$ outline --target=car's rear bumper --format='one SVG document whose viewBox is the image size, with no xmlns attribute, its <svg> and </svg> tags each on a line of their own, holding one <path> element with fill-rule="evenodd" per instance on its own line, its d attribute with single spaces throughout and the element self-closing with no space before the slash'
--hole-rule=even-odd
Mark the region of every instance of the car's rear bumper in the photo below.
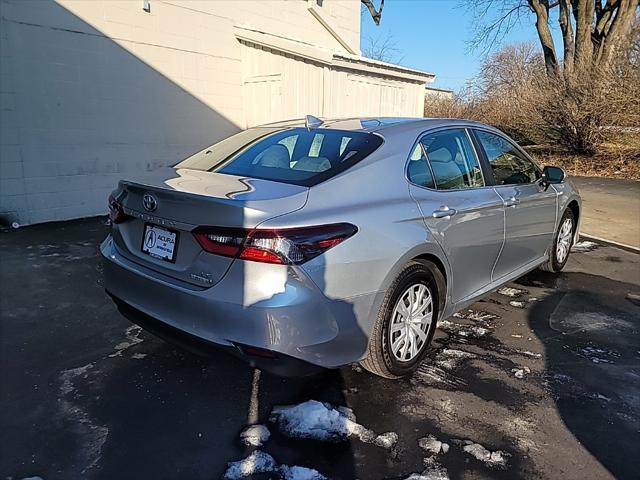
<svg viewBox="0 0 640 480">
<path fill-rule="evenodd" d="M 186 286 L 135 263 L 121 256 L 110 236 L 101 245 L 104 262 L 104 286 L 125 316 L 158 335 L 184 344 L 206 350 L 214 344 L 276 373 L 285 374 L 305 369 L 296 363 L 303 362 L 316 367 L 333 368 L 360 360 L 366 353 L 368 335 L 361 329 L 358 317 L 369 313 L 373 296 L 360 296 L 352 301 L 328 299 L 314 282 L 298 268 L 238 261 L 234 262 L 222 280 L 212 287 L 205 289 Z M 264 358 L 246 354 L 245 347 L 253 347 L 274 353 L 276 358 Z"/>
<path fill-rule="evenodd" d="M 312 375 L 325 369 L 324 368 L 278 353 L 265 350 L 261 351 L 253 350 L 249 347 L 242 345 L 227 346 L 214 343 L 188 333 L 156 319 L 135 308 L 106 291 L 113 301 L 121 314 L 126 318 L 150 333 L 183 349 L 202 356 L 208 356 L 217 351 L 223 350 L 246 361 L 255 368 L 282 376 L 301 376 Z"/>
</svg>

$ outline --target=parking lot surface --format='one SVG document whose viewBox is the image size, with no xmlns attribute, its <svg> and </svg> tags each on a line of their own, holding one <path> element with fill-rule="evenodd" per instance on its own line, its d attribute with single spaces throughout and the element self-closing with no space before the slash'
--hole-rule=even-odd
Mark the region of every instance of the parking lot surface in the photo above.
<svg viewBox="0 0 640 480">
<path fill-rule="evenodd" d="M 0 478 L 87 479 L 200 479 L 237 478 L 244 471 L 261 471 L 252 478 L 404 479 L 485 478 L 637 478 L 637 455 L 640 450 L 640 254 L 582 242 L 561 276 L 535 271 L 442 323 L 426 360 L 413 378 L 400 381 L 383 380 L 353 366 L 307 378 L 283 379 L 259 371 L 222 352 L 203 358 L 178 349 L 133 326 L 120 316 L 102 289 L 98 244 L 109 232 L 103 218 L 29 227 L 0 233 L 1 325 Z M 266 426 L 247 440 L 262 446 L 243 445 L 239 435 L 249 423 Z"/>
</svg>

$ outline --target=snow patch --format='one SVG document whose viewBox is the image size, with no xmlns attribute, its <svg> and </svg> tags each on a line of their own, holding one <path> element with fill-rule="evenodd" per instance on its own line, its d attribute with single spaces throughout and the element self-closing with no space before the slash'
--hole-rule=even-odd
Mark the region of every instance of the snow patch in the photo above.
<svg viewBox="0 0 640 480">
<path fill-rule="evenodd" d="M 466 318 L 471 320 L 487 322 L 494 319 L 498 318 L 498 315 L 497 315 L 482 311 L 477 311 L 469 310 L 469 312 L 466 316 Z"/>
<path fill-rule="evenodd" d="M 74 425 L 76 430 L 80 436 L 84 447 L 82 451 L 83 458 L 80 460 L 86 465 L 81 472 L 83 474 L 88 470 L 94 467 L 100 460 L 104 443 L 106 442 L 109 431 L 107 427 L 95 424 L 87 411 L 73 401 L 76 393 L 76 388 L 74 382 L 79 378 L 87 378 L 90 370 L 95 367 L 93 363 L 89 363 L 83 366 L 62 371 L 59 378 L 61 383 L 59 390 L 60 394 L 58 400 L 61 415 Z"/>
<path fill-rule="evenodd" d="M 267 442 L 270 437 L 270 432 L 266 426 L 258 424 L 259 425 L 252 425 L 247 427 L 241 432 L 240 436 L 242 443 L 248 446 L 253 446 L 258 447 L 263 445 L 263 443 Z"/>
<path fill-rule="evenodd" d="M 422 473 L 414 473 L 409 476 L 404 480 L 449 480 L 449 476 L 447 470 L 441 465 L 432 457 L 424 459 L 425 469 Z"/>
<path fill-rule="evenodd" d="M 229 462 L 228 467 L 223 478 L 226 480 L 239 480 L 252 477 L 257 474 L 268 473 L 277 473 L 282 480 L 327 480 L 325 476 L 319 473 L 317 470 L 300 466 L 278 465 L 274 458 L 269 454 L 259 450 L 256 450 L 247 457 L 241 460 L 234 462 Z"/>
<path fill-rule="evenodd" d="M 603 401 L 607 403 L 611 402 L 611 398 L 597 392 L 589 392 L 585 395 L 589 398 L 596 400 Z"/>
<path fill-rule="evenodd" d="M 114 348 L 115 352 L 109 355 L 110 358 L 121 356 L 123 352 L 129 348 L 134 346 L 140 343 L 144 340 L 138 336 L 142 333 L 142 327 L 135 325 L 131 325 L 125 330 L 125 334 L 126 340 L 118 344 Z"/>
<path fill-rule="evenodd" d="M 296 466 L 292 466 L 282 465 L 279 467 L 279 471 L 283 479 L 284 480 L 326 480 L 326 477 L 319 473 L 317 470 L 304 467 Z"/>
<path fill-rule="evenodd" d="M 419 447 L 431 453 L 436 455 L 441 453 L 446 454 L 449 450 L 449 444 L 439 441 L 435 436 L 431 435 L 427 435 L 426 437 L 420 438 L 418 443 Z"/>
<path fill-rule="evenodd" d="M 619 353 L 614 351 L 595 347 L 588 346 L 581 348 L 577 351 L 577 355 L 587 359 L 593 363 L 600 364 L 606 363 L 607 364 L 612 364 L 616 363 L 611 358 L 619 358 Z"/>
<path fill-rule="evenodd" d="M 241 460 L 234 462 L 230 462 L 223 478 L 227 480 L 234 480 L 241 479 L 260 473 L 274 472 L 277 468 L 277 464 L 272 456 L 259 450 L 256 450 L 247 457 Z"/>
<path fill-rule="evenodd" d="M 452 370 L 458 367 L 461 362 L 465 359 L 473 358 L 476 356 L 471 353 L 459 350 L 453 349 L 446 349 L 446 348 L 441 351 L 437 354 L 435 361 L 436 365 L 449 370 Z"/>
<path fill-rule="evenodd" d="M 571 252 L 582 253 L 589 252 L 598 248 L 600 245 L 594 242 L 588 241 L 580 241 L 582 242 L 578 242 L 571 248 Z"/>
<path fill-rule="evenodd" d="M 516 352 L 522 355 L 528 356 L 534 358 L 541 358 L 542 356 L 542 354 L 529 351 L 525 350 L 516 350 Z"/>
<path fill-rule="evenodd" d="M 505 468 L 510 454 L 500 450 L 492 451 L 489 450 L 480 444 L 469 440 L 463 440 L 461 443 L 463 451 L 489 466 L 496 468 Z"/>
<path fill-rule="evenodd" d="M 504 287 L 497 290 L 497 293 L 505 296 L 512 297 L 518 297 L 524 294 L 529 293 L 526 290 L 509 287 Z"/>
<path fill-rule="evenodd" d="M 386 449 L 390 449 L 397 443 L 398 439 L 397 433 L 393 432 L 389 432 L 382 434 L 378 435 L 374 441 L 376 445 Z"/>
<path fill-rule="evenodd" d="M 274 407 L 270 417 L 270 421 L 276 423 L 281 431 L 290 437 L 303 438 L 309 438 L 324 441 L 340 441 L 351 437 L 355 437 L 366 443 L 372 443 L 389 449 L 397 440 L 397 434 L 390 432 L 378 436 L 371 430 L 358 423 L 352 410 L 345 407 L 334 407 L 328 403 L 324 403 L 314 400 L 310 400 L 303 403 L 296 405 Z"/>
<path fill-rule="evenodd" d="M 138 360 L 143 359 L 147 356 L 147 354 L 141 353 L 136 353 L 132 355 L 131 358 L 134 359 Z"/>
<path fill-rule="evenodd" d="M 509 304 L 514 307 L 519 308 L 523 308 L 525 307 L 525 303 L 522 301 L 510 301 Z"/>
<path fill-rule="evenodd" d="M 513 368 L 511 371 L 513 372 L 515 377 L 520 379 L 524 378 L 525 375 L 530 373 L 531 371 L 529 367 L 525 366 L 523 367 L 517 368 Z"/>
</svg>

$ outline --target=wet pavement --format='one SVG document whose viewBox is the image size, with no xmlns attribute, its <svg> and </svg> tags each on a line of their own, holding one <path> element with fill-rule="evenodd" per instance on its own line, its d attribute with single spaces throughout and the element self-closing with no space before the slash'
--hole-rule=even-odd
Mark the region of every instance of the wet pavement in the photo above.
<svg viewBox="0 0 640 480">
<path fill-rule="evenodd" d="M 375 377 L 354 366 L 303 379 L 284 379 L 254 370 L 239 360 L 219 352 L 208 359 L 178 350 L 122 319 L 102 290 L 98 244 L 108 232 L 101 218 L 30 227 L 0 234 L 1 324 L 0 478 L 18 479 L 37 475 L 44 479 L 217 479 L 223 477 L 229 463 L 247 457 L 256 447 L 243 446 L 238 435 L 249 424 L 264 423 L 272 434 L 260 449 L 281 465 L 311 467 L 328 479 L 402 479 L 425 472 L 423 478 L 637 478 L 636 458 L 640 445 L 640 255 L 610 247 L 589 244 L 573 253 L 563 275 L 533 272 L 441 324 L 428 357 L 414 378 L 394 382 Z M 275 406 L 299 404 L 310 400 L 327 401 L 325 409 L 347 405 L 352 411 L 340 410 L 341 425 L 358 425 L 327 441 L 298 437 L 305 434 L 269 420 Z M 293 478 L 292 469 L 282 468 L 253 478 Z M 373 437 L 390 432 L 398 435 L 384 446 Z"/>
</svg>

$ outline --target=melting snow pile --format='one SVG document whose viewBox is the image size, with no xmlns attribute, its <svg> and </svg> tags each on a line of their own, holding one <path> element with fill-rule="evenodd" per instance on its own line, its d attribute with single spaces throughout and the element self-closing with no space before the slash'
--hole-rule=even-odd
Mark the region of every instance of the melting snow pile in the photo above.
<svg viewBox="0 0 640 480">
<path fill-rule="evenodd" d="M 483 336 L 489 332 L 489 329 L 487 328 L 474 325 L 465 325 L 454 323 L 448 320 L 443 320 L 438 323 L 438 327 L 447 332 L 448 333 L 458 335 L 464 337 L 476 337 Z M 464 318 L 462 317 L 456 317 L 459 318 Z"/>
<path fill-rule="evenodd" d="M 267 441 L 270 437 L 270 432 L 266 426 L 262 425 L 251 425 L 246 428 L 241 432 L 240 436 L 242 443 L 248 446 L 260 446 Z"/>
<path fill-rule="evenodd" d="M 446 349 L 446 348 L 439 352 L 436 358 L 435 363 L 439 366 L 446 369 L 451 370 L 455 369 L 464 359 L 473 358 L 476 356 L 471 353 L 465 351 L 453 349 Z"/>
<path fill-rule="evenodd" d="M 404 480 L 450 480 L 446 469 L 432 457 L 424 460 L 425 470 L 421 473 L 414 473 L 409 476 Z"/>
<path fill-rule="evenodd" d="M 326 480 L 326 477 L 320 474 L 317 470 L 304 467 L 297 466 L 293 466 L 281 465 L 278 469 L 283 479 L 284 480 Z"/>
<path fill-rule="evenodd" d="M 393 432 L 388 432 L 383 434 L 379 435 L 375 438 L 374 443 L 379 446 L 386 449 L 390 449 L 397 443 L 398 439 L 397 433 Z"/>
<path fill-rule="evenodd" d="M 523 355 L 535 358 L 541 358 L 542 356 L 542 354 L 529 351 L 525 350 L 516 350 L 516 352 L 522 355 Z"/>
<path fill-rule="evenodd" d="M 434 435 L 428 435 L 420 439 L 418 443 L 420 448 L 429 452 L 436 455 L 441 453 L 446 454 L 449 450 L 449 444 L 439 441 Z"/>
<path fill-rule="evenodd" d="M 531 371 L 529 367 L 525 366 L 521 368 L 514 368 L 511 370 L 514 374 L 515 377 L 520 379 L 524 378 L 525 375 L 530 373 Z"/>
<path fill-rule="evenodd" d="M 277 464 L 272 456 L 264 452 L 258 450 L 253 452 L 247 457 L 241 460 L 234 462 L 230 462 L 224 476 L 225 479 L 232 480 L 245 478 L 260 473 L 273 472 L 277 469 Z"/>
<path fill-rule="evenodd" d="M 345 407 L 334 407 L 330 404 L 312 400 L 296 405 L 275 407 L 272 411 L 270 420 L 278 425 L 281 431 L 291 437 L 308 438 L 326 441 L 337 441 L 352 437 L 357 437 L 363 442 L 375 444 L 385 448 L 390 448 L 397 442 L 397 434 L 390 432 L 378 436 L 372 431 L 357 423 L 356 418 L 352 410 Z"/>
<path fill-rule="evenodd" d="M 589 252 L 598 248 L 599 244 L 589 241 L 582 241 L 577 243 L 571 248 L 571 252 L 583 253 L 588 252 Z"/>
<path fill-rule="evenodd" d="M 476 321 L 487 322 L 496 318 L 499 316 L 483 311 L 475 311 L 470 309 L 465 313 L 457 312 L 452 315 L 457 318 L 473 320 Z"/>
<path fill-rule="evenodd" d="M 498 450 L 493 452 L 487 449 L 483 446 L 470 440 L 463 440 L 461 443 L 463 451 L 471 455 L 480 461 L 492 467 L 505 468 L 507 464 L 507 461 L 510 455 L 508 453 Z"/>
<path fill-rule="evenodd" d="M 518 297 L 528 292 L 525 290 L 509 287 L 504 287 L 497 290 L 497 293 L 505 296 L 512 297 Z"/>
<path fill-rule="evenodd" d="M 525 304 L 523 301 L 510 301 L 509 304 L 514 307 L 519 308 L 524 308 Z"/>
<path fill-rule="evenodd" d="M 263 473 L 279 473 L 283 480 L 326 480 L 326 478 L 316 470 L 304 467 L 283 465 L 278 466 L 274 458 L 270 455 L 257 449 L 247 457 L 241 460 L 234 462 L 230 462 L 223 478 L 226 480 L 239 480 Z"/>
</svg>

